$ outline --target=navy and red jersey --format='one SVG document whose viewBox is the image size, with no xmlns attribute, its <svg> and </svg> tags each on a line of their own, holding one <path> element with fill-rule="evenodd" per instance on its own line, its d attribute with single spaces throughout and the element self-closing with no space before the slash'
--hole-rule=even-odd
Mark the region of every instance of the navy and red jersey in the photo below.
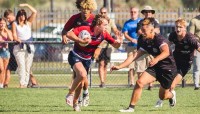
<svg viewBox="0 0 200 114">
<path fill-rule="evenodd" d="M 100 43 L 104 40 L 105 40 L 110 44 L 114 43 L 115 42 L 114 38 L 111 37 L 109 33 L 105 31 L 100 34 L 97 36 L 94 35 L 94 31 L 92 27 L 88 26 L 79 26 L 81 27 L 77 27 L 73 29 L 73 32 L 78 36 L 81 31 L 83 30 L 87 30 L 91 35 L 92 40 L 88 45 L 84 47 L 79 45 L 79 43 L 75 42 L 73 52 L 74 52 L 80 57 L 84 59 L 91 59 L 92 55 L 93 57 L 94 52 Z"/>
<path fill-rule="evenodd" d="M 160 47 L 163 45 L 167 45 L 165 44 L 169 45 L 169 41 L 159 34 L 156 34 L 154 37 L 154 39 L 146 39 L 142 38 L 142 34 L 138 40 L 138 49 L 144 50 L 145 51 L 155 57 L 161 54 Z M 175 61 L 171 50 L 169 47 L 170 54 L 169 56 L 162 60 L 161 60 L 153 67 L 158 68 L 169 70 L 172 69 L 176 69 Z"/>
<path fill-rule="evenodd" d="M 181 40 L 179 42 L 178 37 L 176 32 L 171 32 L 173 33 L 170 33 L 169 37 L 169 41 L 175 44 L 175 49 L 173 53 L 175 59 L 178 67 L 179 63 L 180 65 L 184 65 L 187 66 L 192 64 L 192 62 L 194 55 L 194 50 L 199 48 L 200 46 L 200 44 L 194 35 L 188 32 L 186 33 L 185 37 Z"/>
<path fill-rule="evenodd" d="M 67 22 L 64 27 L 64 30 L 69 31 L 73 28 L 80 26 L 90 26 L 91 25 L 94 18 L 95 17 L 94 14 L 91 14 L 89 18 L 88 19 L 84 21 L 83 19 L 82 21 L 81 14 L 82 13 L 78 13 L 78 14 L 73 15 Z"/>
</svg>

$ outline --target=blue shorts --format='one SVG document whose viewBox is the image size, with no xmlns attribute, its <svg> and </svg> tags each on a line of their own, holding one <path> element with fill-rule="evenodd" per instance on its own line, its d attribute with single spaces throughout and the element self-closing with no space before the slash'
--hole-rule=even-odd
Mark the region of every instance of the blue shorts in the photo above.
<svg viewBox="0 0 200 114">
<path fill-rule="evenodd" d="M 10 58 L 10 53 L 8 49 L 6 48 L 0 48 L 0 58 Z"/>
<path fill-rule="evenodd" d="M 70 52 L 68 56 L 68 61 L 71 66 L 72 70 L 74 65 L 74 64 L 78 62 L 81 62 L 86 70 L 88 74 L 88 72 L 92 61 L 91 59 L 87 60 L 81 58 L 76 55 L 71 51 Z"/>
</svg>

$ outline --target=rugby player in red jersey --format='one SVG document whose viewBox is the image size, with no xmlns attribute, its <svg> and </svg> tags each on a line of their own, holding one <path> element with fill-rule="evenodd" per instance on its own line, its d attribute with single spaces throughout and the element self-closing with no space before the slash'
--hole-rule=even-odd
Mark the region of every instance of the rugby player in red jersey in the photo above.
<svg viewBox="0 0 200 114">
<path fill-rule="evenodd" d="M 76 6 L 78 10 L 79 8 L 80 13 L 74 15 L 70 17 L 70 18 L 66 23 L 62 31 L 62 39 L 64 44 L 65 42 L 65 44 L 69 42 L 69 40 L 66 36 L 66 33 L 76 27 L 83 26 L 89 26 L 91 25 L 93 20 L 95 16 L 92 12 L 96 10 L 97 9 L 97 5 L 95 0 L 76 0 Z M 88 81 L 84 82 L 83 93 L 82 97 L 80 96 L 79 100 L 79 104 L 83 106 L 88 106 L 89 104 L 89 97 L 88 82 L 86 82 Z M 73 74 L 73 78 L 72 81 L 73 83 L 73 80 L 76 76 L 74 72 Z"/>
<path fill-rule="evenodd" d="M 66 101 L 68 105 L 73 106 L 74 110 L 76 111 L 80 111 L 80 107 L 77 105 L 77 101 L 80 94 L 83 86 L 83 82 L 88 80 L 87 77 L 88 71 L 92 60 L 92 56 L 93 56 L 95 50 L 102 41 L 105 40 L 114 47 L 117 48 L 119 48 L 122 42 L 122 38 L 121 34 L 118 34 L 116 40 L 110 36 L 110 35 L 107 31 L 108 21 L 109 19 L 108 18 L 104 16 L 99 14 L 100 15 L 96 15 L 93 21 L 91 26 L 82 26 L 75 28 L 71 31 L 69 31 L 66 35 L 69 39 L 74 41 L 74 47 L 72 51 L 71 50 L 68 57 L 68 61 L 76 75 L 76 77 L 75 77 L 72 85 L 70 90 L 66 97 Z M 91 38 L 82 39 L 78 37 L 79 33 L 83 30 L 87 30 L 91 35 Z M 74 93 L 77 89 L 79 92 L 79 94 L 75 94 L 74 96 Z M 81 46 L 80 43 L 83 44 L 89 44 L 86 46 Z"/>
</svg>

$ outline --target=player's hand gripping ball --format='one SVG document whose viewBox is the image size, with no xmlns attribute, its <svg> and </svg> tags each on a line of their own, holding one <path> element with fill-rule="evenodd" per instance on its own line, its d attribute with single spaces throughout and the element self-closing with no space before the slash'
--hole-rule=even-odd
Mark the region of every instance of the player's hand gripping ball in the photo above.
<svg viewBox="0 0 200 114">
<path fill-rule="evenodd" d="M 89 32 L 87 30 L 83 30 L 79 33 L 78 37 L 84 40 L 91 40 L 91 36 Z M 84 47 L 88 45 L 90 43 L 88 42 L 89 43 L 86 43 L 82 44 L 84 43 L 80 43 L 78 44 Z"/>
</svg>

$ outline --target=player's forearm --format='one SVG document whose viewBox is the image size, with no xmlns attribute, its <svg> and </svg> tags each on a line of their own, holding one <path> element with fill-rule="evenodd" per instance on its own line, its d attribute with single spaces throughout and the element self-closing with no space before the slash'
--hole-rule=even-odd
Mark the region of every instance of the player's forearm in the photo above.
<svg viewBox="0 0 200 114">
<path fill-rule="evenodd" d="M 124 62 L 119 65 L 119 69 L 125 68 L 126 67 L 131 64 L 134 59 L 133 56 L 129 56 Z"/>
<path fill-rule="evenodd" d="M 73 31 L 69 31 L 68 33 L 67 31 L 66 37 L 75 42 L 80 43 L 84 43 L 82 44 L 86 43 L 88 42 L 86 42 L 75 35 Z"/>
<path fill-rule="evenodd" d="M 158 59 L 156 60 L 160 61 L 166 58 L 170 55 L 169 52 L 164 52 L 166 51 L 163 52 L 159 55 L 154 58 L 154 59 Z"/>
</svg>

